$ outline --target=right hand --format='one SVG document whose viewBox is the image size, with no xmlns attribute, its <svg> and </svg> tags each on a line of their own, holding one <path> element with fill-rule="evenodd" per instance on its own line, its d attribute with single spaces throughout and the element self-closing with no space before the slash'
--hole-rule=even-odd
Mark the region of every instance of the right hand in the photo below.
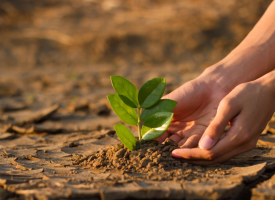
<svg viewBox="0 0 275 200">
<path fill-rule="evenodd" d="M 217 84 L 210 84 L 215 83 L 208 78 L 211 76 L 202 74 L 202 75 L 195 79 L 186 83 L 169 94 L 163 97 L 165 99 L 170 99 L 174 100 L 178 102 L 177 106 L 173 109 L 174 116 L 172 121 L 167 131 L 161 136 L 156 139 L 160 142 L 162 142 L 168 137 L 178 143 L 179 148 L 192 148 L 197 147 L 200 139 L 206 129 L 210 123 L 214 118 L 216 114 L 218 106 L 223 97 L 227 95 L 229 91 L 228 92 L 221 88 L 219 88 Z"/>
</svg>

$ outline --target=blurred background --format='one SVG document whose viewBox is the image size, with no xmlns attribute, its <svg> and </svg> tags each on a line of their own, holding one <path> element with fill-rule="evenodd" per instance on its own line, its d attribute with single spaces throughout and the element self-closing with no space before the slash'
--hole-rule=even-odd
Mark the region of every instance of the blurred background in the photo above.
<svg viewBox="0 0 275 200">
<path fill-rule="evenodd" d="M 270 4 L 271 0 L 228 0 L 224 1 L 216 0 L 173 0 L 167 1 L 161 0 L 40 0 L 0 0 L 0 52 L 1 68 L 6 67 L 12 68 L 17 67 L 31 68 L 38 67 L 49 67 L 86 66 L 93 67 L 94 64 L 105 63 L 118 67 L 125 66 L 130 67 L 171 65 L 180 66 L 189 70 L 202 69 L 220 60 L 232 50 L 249 32 Z"/>
<path fill-rule="evenodd" d="M 0 0 L 0 113 L 19 109 L 18 102 L 25 108 L 36 109 L 56 103 L 61 104 L 63 108 L 68 108 L 70 104 L 81 102 L 91 103 L 105 102 L 107 94 L 114 93 L 109 79 L 109 75 L 120 75 L 130 80 L 138 87 L 150 78 L 163 77 L 167 79 L 167 86 L 166 93 L 170 92 L 185 82 L 195 78 L 207 67 L 222 59 L 243 40 L 262 15 L 272 0 L 168 0 L 27 0 Z"/>
</svg>

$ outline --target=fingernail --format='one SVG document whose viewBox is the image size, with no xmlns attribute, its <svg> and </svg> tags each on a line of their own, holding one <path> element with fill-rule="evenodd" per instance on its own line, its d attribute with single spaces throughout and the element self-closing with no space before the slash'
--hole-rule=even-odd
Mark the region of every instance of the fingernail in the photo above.
<svg viewBox="0 0 275 200">
<path fill-rule="evenodd" d="M 177 158 L 182 158 L 182 156 L 173 152 L 172 153 L 172 157 Z"/>
<path fill-rule="evenodd" d="M 212 147 L 213 141 L 210 137 L 206 136 L 205 135 L 199 143 L 199 147 L 204 150 L 210 149 Z"/>
</svg>

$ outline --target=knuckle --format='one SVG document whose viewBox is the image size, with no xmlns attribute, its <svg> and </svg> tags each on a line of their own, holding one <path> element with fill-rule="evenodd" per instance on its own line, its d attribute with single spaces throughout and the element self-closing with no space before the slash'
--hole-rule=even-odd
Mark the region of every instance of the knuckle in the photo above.
<svg viewBox="0 0 275 200">
<path fill-rule="evenodd" d="M 242 83 L 238 85 L 237 88 L 241 89 L 245 89 L 245 88 L 249 87 L 249 84 L 247 83 Z"/>
<path fill-rule="evenodd" d="M 255 88 L 255 86 L 251 83 L 243 83 L 237 86 L 237 87 L 239 91 L 247 90 L 248 91 L 256 89 Z"/>
<path fill-rule="evenodd" d="M 233 100 L 231 98 L 227 97 L 226 96 L 223 100 L 222 98 L 221 105 L 224 106 L 229 107 L 227 106 L 231 107 L 233 103 Z"/>
<path fill-rule="evenodd" d="M 208 127 L 210 132 L 213 133 L 222 133 L 224 129 L 223 128 L 220 124 L 212 124 L 212 125 Z"/>
<path fill-rule="evenodd" d="M 223 115 L 233 108 L 236 104 L 235 99 L 230 97 L 231 96 L 228 96 L 223 99 L 221 101 L 218 108 L 218 113 L 221 115 Z"/>
<path fill-rule="evenodd" d="M 247 133 L 242 134 L 239 138 L 239 143 L 244 144 L 242 143 L 247 143 L 250 139 L 250 135 Z"/>
<path fill-rule="evenodd" d="M 181 134 L 182 138 L 189 138 L 192 134 L 193 133 L 187 132 L 182 131 Z"/>
<path fill-rule="evenodd" d="M 229 105 L 230 103 L 230 102 L 229 98 L 226 98 L 225 96 L 225 98 L 221 100 L 220 105 L 220 106 L 224 107 Z"/>
</svg>

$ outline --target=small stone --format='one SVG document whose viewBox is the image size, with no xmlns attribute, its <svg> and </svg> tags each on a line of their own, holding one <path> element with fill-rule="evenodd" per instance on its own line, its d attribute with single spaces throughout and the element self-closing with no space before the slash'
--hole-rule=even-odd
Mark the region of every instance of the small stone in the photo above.
<svg viewBox="0 0 275 200">
<path fill-rule="evenodd" d="M 149 162 L 147 166 L 147 168 L 151 168 L 155 165 L 151 162 Z"/>
<path fill-rule="evenodd" d="M 124 147 L 123 146 L 122 144 L 116 144 L 114 147 L 114 151 L 116 152 Z"/>
<path fill-rule="evenodd" d="M 97 158 L 95 155 L 92 155 L 90 158 L 89 156 L 88 163 Z"/>
<path fill-rule="evenodd" d="M 98 154 L 100 155 L 98 156 L 104 157 L 106 154 L 106 150 L 100 150 Z"/>
<path fill-rule="evenodd" d="M 75 142 L 71 142 L 71 144 L 70 142 L 68 146 L 71 147 L 75 147 L 79 146 L 79 143 Z"/>
<path fill-rule="evenodd" d="M 178 176 L 183 174 L 183 170 L 182 169 L 178 169 L 180 170 L 177 170 L 176 175 L 178 175 Z"/>
<path fill-rule="evenodd" d="M 170 148 L 170 146 L 166 146 L 161 150 L 164 151 L 168 151 Z"/>
<path fill-rule="evenodd" d="M 129 156 L 130 160 L 134 160 L 132 161 L 137 160 L 137 155 L 139 155 L 135 152 L 132 152 Z"/>
<path fill-rule="evenodd" d="M 108 106 L 104 104 L 105 105 L 100 105 L 96 111 L 97 114 L 101 116 L 108 116 L 109 115 L 111 111 Z"/>
<path fill-rule="evenodd" d="M 191 174 L 193 172 L 191 171 L 193 170 L 189 169 L 185 171 L 184 174 Z"/>
<path fill-rule="evenodd" d="M 160 156 L 159 158 L 155 158 L 153 161 L 154 163 L 159 164 L 161 161 L 162 160 Z"/>
<path fill-rule="evenodd" d="M 153 173 L 157 173 L 158 172 L 158 168 L 154 167 L 152 170 Z"/>
<path fill-rule="evenodd" d="M 125 149 L 120 149 L 120 150 L 116 152 L 114 156 L 117 158 L 122 158 L 124 155 L 126 151 Z"/>
<path fill-rule="evenodd" d="M 158 177 L 158 181 L 162 181 L 163 179 L 164 178 L 160 176 L 156 176 Z"/>
<path fill-rule="evenodd" d="M 93 163 L 93 167 L 97 167 L 102 166 L 102 160 L 100 159 L 99 159 L 95 160 L 95 162 Z"/>
<path fill-rule="evenodd" d="M 152 157 L 156 157 L 158 154 L 158 152 L 154 152 L 152 155 Z"/>
<path fill-rule="evenodd" d="M 149 148 L 150 149 L 147 149 L 148 154 L 149 153 L 153 153 L 154 152 L 153 149 Z"/>
<path fill-rule="evenodd" d="M 84 167 L 85 166 L 87 165 L 87 161 L 85 159 L 83 162 Z"/>
<path fill-rule="evenodd" d="M 145 153 L 143 152 L 139 152 L 138 155 L 139 159 L 141 159 L 145 157 Z"/>
<path fill-rule="evenodd" d="M 141 160 L 141 162 L 140 166 L 142 167 L 146 167 L 150 161 L 150 159 L 146 158 L 145 158 Z"/>
<path fill-rule="evenodd" d="M 111 157 L 113 154 L 113 150 L 111 148 L 107 150 L 106 155 L 107 157 Z"/>
<path fill-rule="evenodd" d="M 114 159 L 112 162 L 112 164 L 116 167 L 120 165 L 120 163 L 118 162 L 119 161 Z"/>
<path fill-rule="evenodd" d="M 130 154 L 127 150 L 124 156 L 124 158 L 129 159 L 129 156 Z"/>
<path fill-rule="evenodd" d="M 165 143 L 164 141 L 164 145 L 168 146 L 166 145 L 170 146 L 169 145 L 173 146 L 178 147 L 178 144 L 176 142 L 169 138 L 166 138 Z"/>
<path fill-rule="evenodd" d="M 112 130 L 106 133 L 106 134 L 111 137 L 113 137 L 114 136 L 116 132 Z"/>
</svg>

